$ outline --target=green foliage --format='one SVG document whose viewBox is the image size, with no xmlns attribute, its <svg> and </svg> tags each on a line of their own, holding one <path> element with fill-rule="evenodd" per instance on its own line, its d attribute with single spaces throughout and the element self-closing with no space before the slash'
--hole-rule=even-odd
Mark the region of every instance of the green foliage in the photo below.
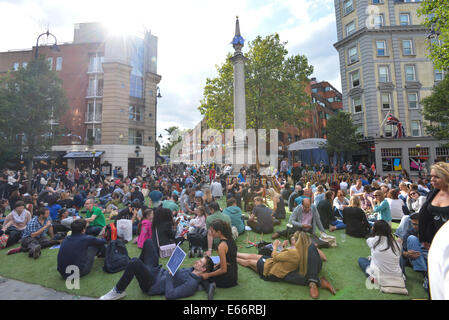
<svg viewBox="0 0 449 320">
<path fill-rule="evenodd" d="M 174 146 L 182 141 L 182 133 L 177 126 L 172 126 L 167 129 L 163 129 L 169 134 L 169 142 L 165 145 L 162 148 L 161 154 L 170 156 L 171 151 Z"/>
<path fill-rule="evenodd" d="M 435 67 L 440 70 L 449 71 L 449 2 L 446 0 L 423 0 L 420 8 L 417 13 L 425 18 L 423 25 L 439 34 L 438 39 L 439 41 L 433 41 L 429 44 L 430 58 L 434 63 Z"/>
<path fill-rule="evenodd" d="M 425 126 L 426 132 L 438 140 L 449 140 L 449 77 L 445 77 L 439 84 L 435 86 L 432 94 L 421 101 L 423 108 L 422 112 L 424 119 L 430 121 L 431 123 Z M 449 143 L 445 145 L 449 147 Z"/>
<path fill-rule="evenodd" d="M 288 57 L 288 52 L 285 47 L 286 42 L 281 42 L 278 33 L 264 38 L 259 36 L 253 41 L 249 43 L 249 52 L 244 56 L 248 59 L 245 64 L 246 112 L 247 128 L 260 129 L 275 129 L 281 127 L 286 122 L 297 127 L 305 125 L 304 119 L 306 111 L 310 109 L 310 96 L 306 93 L 305 88 L 308 82 L 308 77 L 313 73 L 313 67 L 309 65 L 306 57 L 302 55 L 295 55 Z M 228 54 L 226 61 L 217 68 L 218 76 L 212 79 L 207 78 L 204 90 L 204 97 L 198 109 L 205 118 L 209 127 L 220 131 L 233 128 L 233 66 L 229 59 L 232 54 Z"/>
<path fill-rule="evenodd" d="M 28 150 L 27 155 L 30 160 L 35 155 L 49 149 L 50 146 L 56 142 L 55 138 L 63 128 L 52 131 L 50 119 L 57 122 L 67 107 L 65 93 L 56 72 L 50 70 L 45 57 L 41 57 L 31 61 L 26 68 L 21 68 L 15 72 L 9 73 L 4 77 L 0 79 L 0 138 L 0 148 L 9 152 L 8 156 L 16 156 L 22 152 L 22 147 L 26 146 Z"/>
<path fill-rule="evenodd" d="M 354 151 L 358 149 L 358 137 L 356 133 L 357 127 L 353 124 L 351 114 L 346 112 L 341 111 L 334 115 L 328 119 L 326 127 L 327 135 L 327 140 L 328 142 L 325 148 L 329 155 L 336 153 L 341 153 Z"/>
</svg>

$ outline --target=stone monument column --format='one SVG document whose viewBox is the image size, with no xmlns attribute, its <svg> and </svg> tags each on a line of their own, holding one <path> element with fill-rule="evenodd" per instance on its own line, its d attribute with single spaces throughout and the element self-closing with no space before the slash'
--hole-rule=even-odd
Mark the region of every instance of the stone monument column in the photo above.
<svg viewBox="0 0 449 320">
<path fill-rule="evenodd" d="M 245 58 L 241 50 L 244 45 L 244 40 L 240 33 L 239 21 L 237 16 L 236 23 L 235 35 L 232 41 L 233 46 L 235 50 L 234 54 L 230 59 L 233 65 L 234 73 L 234 135 L 235 139 L 233 163 L 234 173 L 238 173 L 241 167 L 247 163 L 246 156 L 247 152 L 246 143 L 246 111 L 245 88 Z"/>
</svg>

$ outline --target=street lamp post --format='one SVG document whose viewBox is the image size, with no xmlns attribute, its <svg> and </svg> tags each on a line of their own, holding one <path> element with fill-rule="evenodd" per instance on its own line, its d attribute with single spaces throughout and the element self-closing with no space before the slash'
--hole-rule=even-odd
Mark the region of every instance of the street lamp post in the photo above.
<svg viewBox="0 0 449 320">
<path fill-rule="evenodd" d="M 158 86 L 156 90 L 155 105 L 155 141 L 155 159 L 154 164 L 156 167 L 157 161 L 157 153 L 156 146 L 157 138 L 156 140 L 157 134 L 157 100 L 158 98 L 162 98 L 162 96 L 160 92 L 160 88 Z"/>
<path fill-rule="evenodd" d="M 51 48 L 51 50 L 56 52 L 60 52 L 60 49 L 57 44 L 57 40 L 55 36 L 47 30 L 48 31 L 39 35 L 36 41 L 36 48 L 34 58 L 37 59 L 38 57 L 39 40 L 42 36 L 46 35 L 47 37 L 52 36 L 53 37 L 55 42 L 54 43 Z"/>
</svg>

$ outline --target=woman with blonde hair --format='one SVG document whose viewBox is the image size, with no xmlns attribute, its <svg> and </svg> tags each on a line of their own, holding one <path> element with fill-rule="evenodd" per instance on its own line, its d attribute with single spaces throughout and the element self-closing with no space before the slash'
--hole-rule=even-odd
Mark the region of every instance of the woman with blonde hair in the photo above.
<svg viewBox="0 0 449 320">
<path fill-rule="evenodd" d="M 428 195 L 426 201 L 421 208 L 420 212 L 419 227 L 419 240 L 428 249 L 436 233 L 445 222 L 449 220 L 449 163 L 439 162 L 431 166 L 431 182 L 433 189 Z"/>
<path fill-rule="evenodd" d="M 324 199 L 325 191 L 323 186 L 322 185 L 318 185 L 316 191 L 313 196 L 313 202 L 316 207 L 320 201 Z"/>
<path fill-rule="evenodd" d="M 313 197 L 312 186 L 311 188 L 312 184 L 310 181 L 306 183 L 306 188 L 303 189 L 304 193 L 303 196 L 307 197 L 311 199 L 313 202 Z"/>
<path fill-rule="evenodd" d="M 273 206 L 272 210 L 273 214 L 272 214 L 275 219 L 285 219 L 286 216 L 285 205 L 283 197 L 272 188 L 268 189 L 268 194 L 270 198 L 273 202 Z"/>
<path fill-rule="evenodd" d="M 318 287 L 326 288 L 334 295 L 335 291 L 331 284 L 323 277 L 319 278 L 318 274 L 321 270 L 322 266 L 322 262 L 318 250 L 311 240 L 308 234 L 299 230 L 292 236 L 291 241 L 294 247 L 283 249 L 278 253 L 279 240 L 276 240 L 273 244 L 272 256 L 266 256 L 255 254 L 237 253 L 237 263 L 245 267 L 249 267 L 260 275 L 263 280 L 277 282 L 281 280 L 287 282 L 309 287 L 311 297 L 315 299 L 319 297 Z"/>
<path fill-rule="evenodd" d="M 361 208 L 361 202 L 359 196 L 352 196 L 349 202 L 349 206 L 343 209 L 343 223 L 346 224 L 346 234 L 347 234 L 353 237 L 364 238 L 369 234 L 370 230 L 370 225 L 367 219 L 365 212 Z"/>
</svg>

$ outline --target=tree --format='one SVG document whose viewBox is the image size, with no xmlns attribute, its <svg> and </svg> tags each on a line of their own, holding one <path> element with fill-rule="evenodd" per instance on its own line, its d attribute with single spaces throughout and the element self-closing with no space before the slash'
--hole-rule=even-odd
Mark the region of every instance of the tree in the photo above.
<svg viewBox="0 0 449 320">
<path fill-rule="evenodd" d="M 431 60 L 433 60 L 435 67 L 440 70 L 449 71 L 449 2 L 446 0 L 423 0 L 417 14 L 424 17 L 423 25 L 427 27 L 435 40 L 432 40 L 429 46 L 430 55 L 429 56 Z"/>
<path fill-rule="evenodd" d="M 449 77 L 445 77 L 441 82 L 434 87 L 432 94 L 421 101 L 423 108 L 422 112 L 424 119 L 430 121 L 431 124 L 425 125 L 426 132 L 438 140 L 449 140 Z M 445 146 L 449 146 L 449 142 Z"/>
<path fill-rule="evenodd" d="M 0 92 L 0 122 L 1 149 L 9 152 L 9 156 L 18 156 L 23 153 L 26 157 L 29 177 L 29 188 L 31 184 L 32 162 L 33 157 L 49 149 L 51 145 L 56 143 L 59 135 L 65 128 L 54 129 L 51 124 L 51 120 L 56 123 L 68 106 L 66 97 L 60 80 L 55 72 L 50 70 L 46 57 L 42 56 L 31 61 L 26 68 L 21 68 L 17 71 L 9 73 L 1 79 Z"/>
<path fill-rule="evenodd" d="M 334 153 L 339 154 L 347 152 L 351 152 L 356 150 L 359 148 L 358 143 L 359 136 L 356 132 L 357 130 L 357 126 L 353 124 L 352 118 L 351 114 L 346 112 L 341 111 L 336 114 L 330 117 L 327 122 L 326 126 L 327 138 L 327 144 L 323 147 L 331 157 Z"/>
<path fill-rule="evenodd" d="M 263 38 L 259 36 L 253 41 L 249 43 L 249 50 L 245 56 L 247 60 L 245 66 L 246 110 L 246 121 L 248 129 L 256 129 L 256 146 L 257 164 L 259 164 L 258 157 L 258 129 L 277 129 L 287 123 L 299 127 L 307 125 L 304 120 L 307 110 L 311 110 L 311 99 L 305 89 L 308 83 L 308 77 L 313 73 L 313 68 L 304 55 L 293 55 L 288 57 L 288 52 L 285 47 L 288 42 L 281 42 L 278 33 Z M 216 78 L 206 80 L 206 85 L 204 89 L 204 97 L 199 108 L 200 113 L 205 117 L 208 127 L 222 131 L 233 128 L 233 67 L 230 60 L 231 54 L 228 54 L 226 61 L 217 69 L 218 74 Z"/>
<path fill-rule="evenodd" d="M 163 129 L 169 134 L 169 139 L 168 137 L 169 142 L 165 145 L 162 148 L 161 154 L 170 156 L 171 151 L 174 146 L 182 141 L 182 133 L 177 126 L 172 126 L 167 129 Z"/>
</svg>

